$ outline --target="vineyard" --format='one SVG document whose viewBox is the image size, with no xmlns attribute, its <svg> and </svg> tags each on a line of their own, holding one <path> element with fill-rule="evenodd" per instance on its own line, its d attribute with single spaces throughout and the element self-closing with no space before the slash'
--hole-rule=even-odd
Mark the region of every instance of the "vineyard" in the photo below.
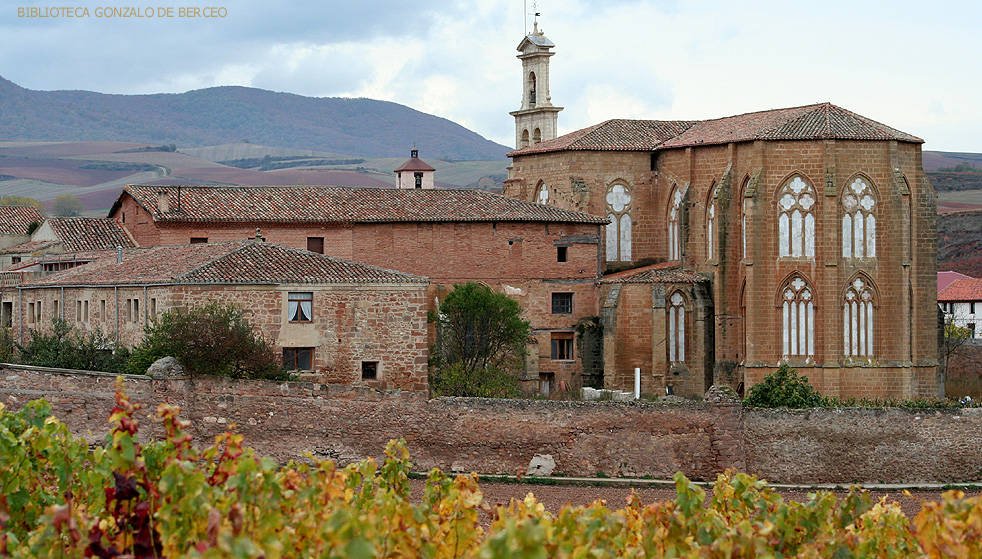
<svg viewBox="0 0 982 559">
<path fill-rule="evenodd" d="M 893 501 L 875 501 L 858 489 L 841 498 L 819 491 L 804 502 L 787 501 L 754 477 L 728 471 L 719 476 L 707 507 L 704 491 L 677 473 L 675 500 L 644 504 L 634 496 L 622 510 L 610 510 L 601 502 L 550 513 L 531 496 L 494 509 L 484 501 L 476 475 L 451 477 L 438 470 L 430 471 L 422 497 L 410 498 L 411 463 L 404 442 L 391 442 L 381 463 L 369 459 L 341 468 L 329 461 L 294 462 L 283 467 L 243 446 L 242 436 L 227 432 L 202 449 L 195 447 L 176 406 L 161 403 L 155 412 L 163 433 L 160 440 L 139 443 L 139 409 L 118 389 L 105 444 L 92 448 L 84 439 L 72 436 L 65 425 L 50 415 L 49 404 L 37 400 L 12 413 L 0 405 L 0 557 L 63 558 L 85 557 L 142 559 L 164 557 L 292 558 L 297 557 L 489 558 L 722 557 L 957 557 L 982 557 L 982 499 L 951 490 L 938 502 L 927 502 L 912 523 Z"/>
</svg>

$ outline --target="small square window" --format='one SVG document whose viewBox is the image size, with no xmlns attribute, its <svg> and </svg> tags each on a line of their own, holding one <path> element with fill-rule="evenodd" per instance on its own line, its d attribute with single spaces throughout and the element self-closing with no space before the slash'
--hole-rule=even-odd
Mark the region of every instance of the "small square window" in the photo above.
<svg viewBox="0 0 982 559">
<path fill-rule="evenodd" d="M 376 361 L 362 361 L 362 380 L 376 380 L 378 377 L 378 367 L 379 363 Z"/>
<path fill-rule="evenodd" d="M 573 293 L 552 293 L 552 314 L 572 314 L 573 310 Z"/>
<path fill-rule="evenodd" d="M 557 262 L 563 263 L 568 261 L 568 247 L 562 246 L 557 247 Z"/>
<path fill-rule="evenodd" d="M 573 360 L 573 332 L 553 332 L 551 340 L 551 359 L 556 360 Z"/>
<path fill-rule="evenodd" d="M 12 264 L 16 264 L 21 262 L 21 257 L 17 256 L 13 256 L 15 257 L 12 257 Z"/>
<path fill-rule="evenodd" d="M 324 254 L 324 237 L 307 237 L 307 249 L 308 251 L 320 254 Z"/>
<path fill-rule="evenodd" d="M 312 293 L 308 292 L 290 292 L 288 295 L 288 313 L 290 322 L 312 322 Z"/>
<path fill-rule="evenodd" d="M 287 370 L 296 371 L 311 371 L 313 362 L 313 348 L 283 348 L 283 365 Z"/>
<path fill-rule="evenodd" d="M 190 240 L 190 244 L 203 244 L 208 243 L 208 238 L 206 237 L 191 237 Z"/>
</svg>

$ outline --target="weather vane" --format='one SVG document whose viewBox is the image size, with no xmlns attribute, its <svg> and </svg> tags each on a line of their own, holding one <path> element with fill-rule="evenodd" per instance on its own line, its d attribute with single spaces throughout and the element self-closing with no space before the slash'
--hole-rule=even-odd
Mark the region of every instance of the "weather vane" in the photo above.
<svg viewBox="0 0 982 559">
<path fill-rule="evenodd" d="M 537 11 L 537 0 L 532 0 L 532 12 L 534 19 L 535 27 L 537 30 L 537 18 L 542 14 Z M 524 5 L 526 16 L 530 14 L 529 13 L 527 7 L 527 0 L 525 0 L 525 7 Z M 528 34 L 527 21 L 527 16 L 525 22 L 525 29 L 526 35 Z"/>
</svg>

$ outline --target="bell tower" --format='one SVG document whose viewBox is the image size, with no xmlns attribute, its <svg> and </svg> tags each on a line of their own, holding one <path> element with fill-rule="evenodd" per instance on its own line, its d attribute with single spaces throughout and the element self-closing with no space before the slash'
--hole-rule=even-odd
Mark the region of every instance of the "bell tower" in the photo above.
<svg viewBox="0 0 982 559">
<path fill-rule="evenodd" d="M 523 91 L 521 109 L 509 113 L 515 118 L 516 130 L 516 149 L 520 149 L 536 143 L 557 137 L 557 127 L 558 113 L 564 108 L 552 106 L 549 88 L 549 58 L 556 54 L 550 50 L 555 46 L 539 29 L 536 20 L 532 32 L 525 37 L 517 48 L 520 54 L 516 57 L 522 60 L 523 80 Z"/>
</svg>

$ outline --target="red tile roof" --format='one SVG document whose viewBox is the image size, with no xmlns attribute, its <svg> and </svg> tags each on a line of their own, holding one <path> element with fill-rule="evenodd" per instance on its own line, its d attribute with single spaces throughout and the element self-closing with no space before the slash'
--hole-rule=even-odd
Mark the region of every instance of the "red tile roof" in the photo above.
<svg viewBox="0 0 982 559">
<path fill-rule="evenodd" d="M 394 172 L 409 171 L 435 171 L 435 169 L 417 157 L 413 156 L 399 167 L 394 170 Z"/>
<path fill-rule="evenodd" d="M 123 249 L 123 263 L 117 263 L 117 255 L 99 259 L 91 263 L 47 276 L 24 284 L 30 286 L 182 284 L 248 284 L 317 283 L 428 283 L 426 278 L 339 259 L 302 250 L 287 248 L 263 242 L 244 240 L 230 242 Z"/>
<path fill-rule="evenodd" d="M 21 244 L 1 249 L 0 250 L 0 254 L 32 254 L 58 244 L 60 241 L 31 241 Z"/>
<path fill-rule="evenodd" d="M 961 279 L 974 279 L 969 276 L 953 271 L 939 271 L 937 274 L 938 291 L 939 293 L 954 281 Z"/>
<path fill-rule="evenodd" d="M 112 219 L 73 217 L 62 217 L 47 219 L 58 238 L 63 242 L 66 252 L 72 253 L 85 251 L 113 249 L 118 246 L 127 247 L 133 247 L 134 245 L 119 223 Z"/>
<path fill-rule="evenodd" d="M 37 208 L 28 206 L 0 206 L 0 235 L 27 235 L 27 229 L 32 222 L 36 222 L 39 224 L 45 219 Z"/>
<path fill-rule="evenodd" d="M 697 121 L 665 121 L 614 119 L 549 140 L 534 144 L 522 149 L 511 152 L 509 156 L 551 152 L 556 151 L 651 151 L 664 142 L 678 136 Z"/>
<path fill-rule="evenodd" d="M 510 153 L 509 156 L 569 150 L 651 150 L 763 140 L 807 140 L 830 139 L 859 140 L 892 140 L 916 143 L 923 143 L 922 139 L 887 126 L 829 103 L 764 111 L 704 121 L 609 121 Z"/>
<path fill-rule="evenodd" d="M 963 279 L 954 281 L 938 294 L 938 301 L 943 302 L 963 302 L 982 301 L 982 279 Z"/>
<path fill-rule="evenodd" d="M 696 273 L 683 270 L 678 262 L 666 262 L 606 275 L 601 279 L 601 283 L 628 283 L 632 284 L 661 283 L 698 283 L 709 282 L 708 278 Z"/>
<path fill-rule="evenodd" d="M 607 223 L 605 218 L 514 199 L 478 190 L 406 189 L 386 189 L 300 186 L 229 187 L 128 185 L 110 211 L 110 215 L 119 207 L 123 196 L 130 195 L 159 222 L 313 222 L 317 223 L 402 222 L 477 222 L 502 221 L 580 223 Z M 162 190 L 169 194 L 169 211 L 163 214 L 158 207 L 158 194 Z"/>
</svg>

